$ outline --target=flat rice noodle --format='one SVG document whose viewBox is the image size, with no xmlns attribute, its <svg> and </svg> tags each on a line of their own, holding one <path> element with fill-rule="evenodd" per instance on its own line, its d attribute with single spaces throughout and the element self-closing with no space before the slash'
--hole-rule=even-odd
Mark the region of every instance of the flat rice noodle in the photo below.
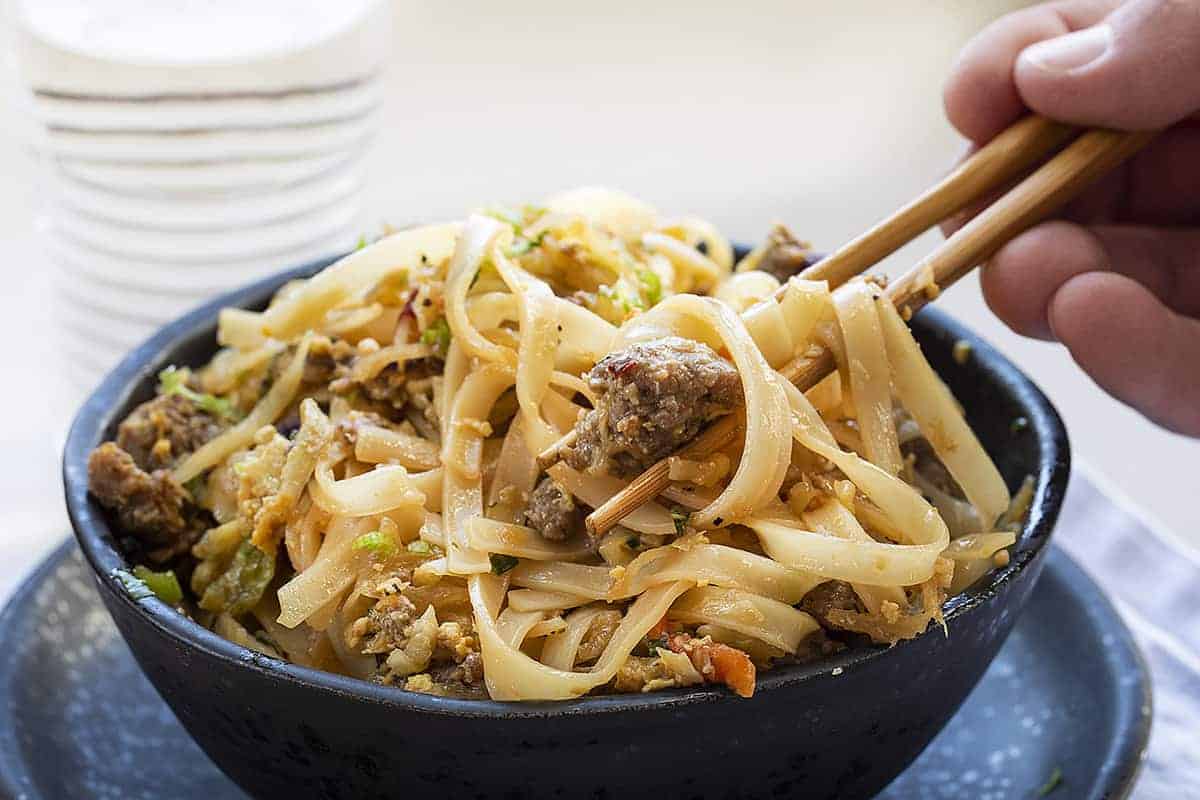
<svg viewBox="0 0 1200 800">
<path fill-rule="evenodd" d="M 355 458 L 359 461 L 372 464 L 395 463 L 409 469 L 423 471 L 433 469 L 440 465 L 440 447 L 434 443 L 413 434 L 374 425 L 365 424 L 358 427 L 355 439 Z"/>
<path fill-rule="evenodd" d="M 261 329 L 266 336 L 288 341 L 308 330 L 317 328 L 328 311 L 364 294 L 387 275 L 410 270 L 421 263 L 423 257 L 429 262 L 437 264 L 449 257 L 454 250 L 462 223 L 452 222 L 414 228 L 393 234 L 344 257 L 309 280 L 296 292 L 276 303 L 263 314 Z"/>
<path fill-rule="evenodd" d="M 722 281 L 712 292 L 711 296 L 729 305 L 738 313 L 743 313 L 761 301 L 770 299 L 781 284 L 772 274 L 760 271 L 752 271 L 733 274 Z"/>
<path fill-rule="evenodd" d="M 835 306 L 846 350 L 845 357 L 858 424 L 867 460 L 892 475 L 899 475 L 904 462 L 900 454 L 891 398 L 891 374 L 879 318 L 874 300 L 879 291 L 863 281 L 855 281 L 843 287 L 835 295 Z"/>
<path fill-rule="evenodd" d="M 496 628 L 500 636 L 507 645 L 512 648 L 520 648 L 532 629 L 544 619 L 544 614 L 540 612 L 519 612 L 507 607 L 499 616 L 496 622 Z"/>
<path fill-rule="evenodd" d="M 438 412 L 440 430 L 444 439 L 444 432 L 448 429 L 450 413 L 455 399 L 462 384 L 471 369 L 471 360 L 453 338 L 446 355 L 441 383 L 434 382 L 435 400 Z"/>
<path fill-rule="evenodd" d="M 779 304 L 772 299 L 767 299 L 746 311 L 742 314 L 747 330 L 764 357 L 773 368 L 780 368 L 794 357 L 798 345 L 793 341 L 787 321 Z M 764 274 L 762 273 L 745 273 L 749 274 Z"/>
<path fill-rule="evenodd" d="M 511 240 L 511 229 L 491 217 L 472 215 L 464 226 L 452 257 L 445 285 L 444 297 L 446 318 L 454 338 L 467 356 L 477 358 L 484 362 L 504 365 L 514 369 L 517 365 L 517 354 L 510 348 L 492 341 L 486 337 L 472 324 L 468 311 L 467 297 L 471 284 L 498 241 L 505 243 Z"/>
<path fill-rule="evenodd" d="M 552 390 L 545 397 L 542 410 L 548 420 L 557 428 L 564 431 L 571 429 L 585 409 L 573 402 L 556 391 Z"/>
<path fill-rule="evenodd" d="M 465 421 L 486 421 L 497 398 L 512 385 L 514 378 L 513 369 L 495 364 L 485 364 L 469 374 L 455 394 L 443 445 L 443 482 L 442 509 L 447 551 L 447 567 L 452 574 L 466 575 L 490 571 L 491 566 L 487 554 L 470 546 L 467 524 L 470 519 L 483 517 L 482 472 L 483 437 L 477 428 Z"/>
<path fill-rule="evenodd" d="M 432 346 L 422 343 L 404 343 L 389 345 L 367 355 L 357 358 L 351 371 L 352 380 L 362 382 L 372 379 L 388 366 L 395 364 L 403 364 L 408 361 L 423 359 L 435 354 Z"/>
<path fill-rule="evenodd" d="M 649 232 L 642 235 L 641 244 L 648 251 L 666 257 L 676 269 L 676 287 L 682 290 L 711 287 L 727 272 L 711 259 L 694 247 L 671 236 L 661 233 Z M 685 276 L 690 280 L 680 282 L 680 278 Z"/>
<path fill-rule="evenodd" d="M 603 566 L 592 566 L 566 562 L 551 562 L 523 561 L 507 574 L 515 586 L 546 591 L 560 592 L 594 600 L 608 599 L 612 584 L 612 578 L 609 567 Z"/>
<path fill-rule="evenodd" d="M 564 630 L 548 638 L 543 647 L 541 661 L 548 666 L 560 670 L 568 671 L 574 668 L 580 645 L 597 616 L 605 610 L 604 606 L 597 606 L 580 607 L 565 617 L 566 626 Z M 509 594 L 509 601 L 511 606 L 513 593 Z"/>
<path fill-rule="evenodd" d="M 819 623 L 810 615 L 786 603 L 735 589 L 707 586 L 702 586 L 688 591 L 675 602 L 668 613 L 669 618 L 686 623 L 713 624 L 759 640 L 793 655 L 804 638 L 820 629 Z"/>
<path fill-rule="evenodd" d="M 516 589 L 509 592 L 507 596 L 508 606 L 518 611 L 559 611 L 585 605 L 591 601 L 587 598 L 560 592 L 555 592 L 532 589 Z"/>
<path fill-rule="evenodd" d="M 710 222 L 701 218 L 685 216 L 666 220 L 659 225 L 659 230 L 668 233 L 680 232 L 687 241 L 703 245 L 708 256 L 725 274 L 733 268 L 734 251 L 727 238 Z"/>
<path fill-rule="evenodd" d="M 916 422 L 939 458 L 962 489 L 966 497 L 978 510 L 985 526 L 991 526 L 1010 505 L 1010 496 L 1003 478 L 962 415 L 950 391 L 934 372 L 921 353 L 920 348 L 907 326 L 889 301 L 881 300 L 876 304 L 891 365 L 893 381 L 902 404 Z"/>
<path fill-rule="evenodd" d="M 554 295 L 552 305 L 560 329 L 554 359 L 555 369 L 572 374 L 579 374 L 589 369 L 609 351 L 617 330 L 612 324 L 586 308 Z M 481 331 L 499 329 L 505 322 L 519 322 L 521 316 L 516 295 L 506 292 L 488 292 L 468 297 L 467 306 L 468 317 L 473 326 Z"/>
<path fill-rule="evenodd" d="M 553 616 L 543 620 L 531 627 L 526 635 L 526 640 L 544 638 L 566 630 L 566 624 L 561 616 Z"/>
<path fill-rule="evenodd" d="M 217 343 L 223 347 L 230 347 L 243 351 L 250 351 L 261 347 L 269 341 L 263 333 L 262 313 L 232 307 L 222 309 L 218 315 Z"/>
<path fill-rule="evenodd" d="M 415 488 L 406 469 L 397 465 L 379 465 L 370 471 L 344 480 L 334 480 L 331 464 L 322 462 L 316 467 L 314 480 L 310 487 L 310 493 L 315 504 L 331 515 L 350 517 L 365 517 L 392 511 L 401 508 L 422 508 L 425 502 L 425 495 Z"/>
<path fill-rule="evenodd" d="M 520 269 L 507 258 L 501 247 L 493 245 L 492 260 L 501 276 L 517 300 L 520 316 L 520 342 L 518 348 L 515 386 L 523 424 L 522 428 L 529 452 L 540 453 L 555 442 L 560 436 L 559 432 L 542 418 L 540 410 L 543 399 L 549 390 L 559 339 L 555 294 L 547 284 Z"/>
<path fill-rule="evenodd" d="M 605 187 L 585 186 L 554 194 L 541 203 L 548 211 L 571 216 L 580 216 L 627 241 L 633 241 L 643 233 L 656 227 L 658 223 L 658 212 L 645 202 L 626 193 Z"/>
<path fill-rule="evenodd" d="M 335 309 L 327 313 L 326 318 L 321 327 L 321 332 L 331 337 L 349 337 L 355 332 L 379 320 L 384 315 L 384 307 L 379 303 L 372 303 L 357 308 Z"/>
<path fill-rule="evenodd" d="M 499 701 L 522 700 L 554 700 L 578 697 L 612 680 L 633 649 L 662 617 L 676 598 L 692 585 L 684 581 L 652 587 L 632 604 L 608 645 L 592 669 L 585 672 L 573 672 L 554 668 L 533 659 L 507 643 L 501 635 L 491 609 L 503 599 L 504 582 L 490 575 L 470 576 L 468 583 L 483 657 L 485 677 L 490 697 Z"/>
<path fill-rule="evenodd" d="M 816 532 L 858 542 L 875 542 L 872 538 L 848 509 L 836 500 L 829 500 L 806 512 L 801 517 L 806 526 Z M 902 588 L 895 586 L 873 586 L 854 582 L 852 586 L 868 611 L 872 614 L 879 614 L 884 602 L 889 601 L 895 603 L 902 608 L 907 607 L 907 596 Z"/>
<path fill-rule="evenodd" d="M 584 537 L 577 537 L 573 540 L 557 542 L 544 539 L 537 531 L 526 526 L 479 517 L 466 522 L 469 546 L 488 553 L 496 553 L 539 561 L 577 561 L 592 556 L 591 543 Z"/>
<path fill-rule="evenodd" d="M 442 504 L 443 497 L 444 471 L 442 467 L 418 473 L 410 473 L 408 477 L 413 488 L 425 496 L 424 506 L 428 511 L 441 513 L 443 511 Z"/>
<path fill-rule="evenodd" d="M 274 423 L 292 403 L 301 384 L 307 355 L 312 339 L 311 334 L 306 334 L 297 347 L 294 355 L 288 366 L 247 416 L 239 423 L 199 448 L 174 469 L 173 476 L 182 486 L 212 467 L 222 462 L 237 450 L 247 447 L 253 440 L 255 433 L 263 427 Z"/>
<path fill-rule="evenodd" d="M 334 432 L 329 420 L 312 398 L 304 398 L 299 409 L 301 425 L 289 450 L 275 492 L 265 499 L 256 516 L 251 542 L 266 552 L 275 552 L 282 532 L 286 533 L 288 522 L 296 516 L 295 510 L 317 466 L 320 453 L 328 446 Z"/>
<path fill-rule="evenodd" d="M 528 450 L 522 430 L 523 420 L 517 417 L 511 424 L 504 438 L 487 494 L 486 506 L 490 517 L 506 522 L 518 522 L 523 515 L 523 505 L 503 502 L 508 496 L 514 494 L 523 499 L 528 497 L 535 487 L 539 472 L 534 455 Z"/>
<path fill-rule="evenodd" d="M 666 331 L 705 342 L 719 351 L 724 349 L 731 357 L 742 381 L 746 424 L 745 441 L 753 443 L 754 458 L 742 458 L 731 480 L 713 503 L 691 515 L 690 523 L 697 527 L 720 527 L 749 516 L 777 495 L 789 467 L 791 450 L 788 402 L 783 386 L 786 382 L 771 368 L 754 342 L 740 317 L 724 304 L 711 298 L 683 294 L 670 297 L 637 318 L 621 332 L 619 347 L 638 336 Z"/>
<path fill-rule="evenodd" d="M 818 324 L 835 316 L 832 299 L 827 282 L 804 280 L 793 276 L 787 283 L 785 293 L 779 304 L 784 319 L 789 327 L 792 342 L 797 355 L 814 342 Z"/>
<path fill-rule="evenodd" d="M 823 582 L 823 578 L 792 569 L 772 559 L 733 547 L 715 544 L 694 544 L 688 547 L 669 545 L 646 551 L 629 564 L 607 592 L 606 599 L 617 600 L 638 595 L 655 585 L 682 580 L 739 589 L 790 604 L 798 603 L 812 588 Z"/>
<path fill-rule="evenodd" d="M 357 578 L 357 553 L 352 546 L 355 539 L 373 529 L 376 523 L 370 519 L 340 518 L 331 524 L 315 561 L 303 572 L 296 575 L 279 589 L 278 596 L 280 607 L 279 624 L 289 628 L 294 628 L 351 587 Z"/>
<path fill-rule="evenodd" d="M 830 432 L 803 394 L 789 384 L 788 395 L 794 416 L 794 433 L 796 440 L 813 452 L 831 461 L 893 522 L 895 529 L 904 533 L 909 541 L 903 544 L 851 541 L 797 528 L 764 518 L 749 519 L 745 524 L 756 532 L 765 551 L 780 563 L 827 578 L 878 586 L 910 586 L 927 581 L 933 576 L 936 559 L 949 542 L 948 530 L 937 512 L 910 486 L 856 455 L 838 449 Z"/>
<path fill-rule="evenodd" d="M 547 470 L 547 474 L 564 489 L 588 506 L 596 508 L 627 486 L 629 482 L 609 476 L 586 475 L 570 468 L 565 463 L 559 462 Z M 675 522 L 668 510 L 654 501 L 642 505 L 621 520 L 621 526 L 637 532 L 660 535 L 673 535 L 677 533 Z"/>
</svg>

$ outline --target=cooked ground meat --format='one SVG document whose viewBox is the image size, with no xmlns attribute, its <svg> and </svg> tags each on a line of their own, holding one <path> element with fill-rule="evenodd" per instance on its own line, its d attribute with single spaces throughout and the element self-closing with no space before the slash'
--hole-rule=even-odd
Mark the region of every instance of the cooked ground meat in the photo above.
<svg viewBox="0 0 1200 800">
<path fill-rule="evenodd" d="M 808 592 L 801 601 L 800 608 L 810 614 L 826 629 L 840 629 L 840 627 L 831 623 L 829 619 L 829 612 L 833 610 L 856 612 L 865 611 L 851 584 L 843 581 L 833 580 L 821 584 Z"/>
<path fill-rule="evenodd" d="M 768 244 L 757 266 L 758 270 L 769 273 L 782 283 L 812 265 L 816 260 L 809 247 L 795 239 L 788 229 L 781 225 L 775 225 L 768 238 Z"/>
<path fill-rule="evenodd" d="M 303 383 L 313 385 L 326 386 L 334 380 L 345 375 L 349 365 L 355 357 L 356 353 L 354 346 L 341 339 L 331 340 L 325 337 L 315 337 L 311 344 L 306 360 L 303 376 Z M 280 369 L 287 367 L 285 361 Z"/>
<path fill-rule="evenodd" d="M 162 395 L 136 407 L 119 426 L 116 445 L 130 455 L 135 463 L 144 470 L 166 469 L 170 467 L 219 434 L 225 426 L 220 420 L 199 408 L 195 403 L 181 395 Z"/>
<path fill-rule="evenodd" d="M 368 654 L 378 654 L 387 653 L 403 646 L 408 637 L 407 631 L 416 616 L 414 603 L 402 594 L 398 592 L 384 595 L 367 614 L 352 624 L 347 635 L 347 645 Z"/>
<path fill-rule="evenodd" d="M 90 491 L 102 505 L 115 513 L 122 531 L 135 537 L 145 546 L 147 557 L 156 562 L 165 562 L 188 550 L 203 530 L 204 525 L 185 491 L 166 469 L 148 472 L 139 467 L 131 455 L 115 443 L 109 442 L 101 445 L 90 454 L 88 466 Z"/>
<path fill-rule="evenodd" d="M 742 386 L 736 369 L 704 344 L 674 336 L 632 345 L 601 360 L 587 375 L 590 387 L 600 395 L 597 407 L 584 416 L 577 425 L 577 441 L 564 453 L 564 459 L 570 467 L 589 473 L 632 477 L 696 437 L 705 423 L 742 403 Z"/>
<path fill-rule="evenodd" d="M 569 538 L 582 528 L 583 510 L 574 499 L 549 477 L 545 477 L 536 487 L 532 493 L 525 514 L 525 524 L 535 529 L 547 540 L 560 541 Z"/>
</svg>

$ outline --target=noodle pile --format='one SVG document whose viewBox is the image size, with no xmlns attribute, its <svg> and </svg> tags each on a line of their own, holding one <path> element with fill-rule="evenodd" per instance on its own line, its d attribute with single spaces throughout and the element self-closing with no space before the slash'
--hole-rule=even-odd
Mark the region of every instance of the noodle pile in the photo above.
<svg viewBox="0 0 1200 800">
<path fill-rule="evenodd" d="M 351 254 L 309 280 L 284 286 L 264 312 L 227 309 L 220 317 L 218 356 L 189 377 L 190 385 L 234 409 L 222 432 L 174 464 L 171 473 L 205 515 L 207 530 L 184 558 L 195 600 L 191 613 L 229 639 L 298 663 L 427 692 L 517 700 L 573 698 L 598 690 L 643 691 L 710 682 L 752 694 L 756 669 L 817 657 L 868 640 L 887 644 L 919 634 L 940 617 L 942 601 L 1005 559 L 1012 541 L 1009 489 L 895 310 L 873 283 L 859 279 L 839 289 L 794 277 L 784 285 L 767 273 L 735 266 L 731 246 L 710 224 L 691 218 L 666 218 L 635 198 L 587 188 L 548 199 L 542 206 L 475 212 L 464 221 L 400 231 Z M 597 542 L 580 528 L 564 540 L 545 538 L 522 520 L 540 473 L 534 457 L 560 439 L 598 400 L 585 374 L 607 354 L 670 336 L 705 343 L 737 370 L 744 404 L 736 440 L 717 454 L 672 460 L 672 487 Z M 556 464 L 548 475 L 585 511 L 617 493 L 628 480 Z M 816 344 L 833 349 L 839 370 L 805 394 L 776 371 Z"/>
</svg>

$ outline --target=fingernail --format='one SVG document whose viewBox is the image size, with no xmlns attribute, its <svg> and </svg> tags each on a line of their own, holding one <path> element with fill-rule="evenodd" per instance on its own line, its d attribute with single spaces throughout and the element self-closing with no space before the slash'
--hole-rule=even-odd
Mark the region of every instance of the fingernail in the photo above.
<svg viewBox="0 0 1200 800">
<path fill-rule="evenodd" d="M 1021 57 L 1038 67 L 1053 72 L 1067 72 L 1081 68 L 1099 59 L 1109 50 L 1112 40 L 1112 31 L 1109 25 L 1101 24 L 1032 45 L 1022 53 Z"/>
</svg>

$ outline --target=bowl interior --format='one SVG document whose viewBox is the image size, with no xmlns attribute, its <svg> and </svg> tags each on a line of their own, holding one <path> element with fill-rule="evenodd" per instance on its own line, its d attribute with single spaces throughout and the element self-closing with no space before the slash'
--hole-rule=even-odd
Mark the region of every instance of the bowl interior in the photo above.
<svg viewBox="0 0 1200 800">
<path fill-rule="evenodd" d="M 1011 363 L 978 336 L 942 312 L 928 307 L 916 316 L 911 324 L 927 358 L 966 410 L 968 420 L 1014 492 L 1029 475 L 1035 480 L 1034 500 L 1007 567 L 995 570 L 987 578 L 948 602 L 945 615 L 952 631 L 954 619 L 1002 591 L 1005 585 L 1033 562 L 1050 534 L 1065 492 L 1069 468 L 1067 434 L 1054 408 L 1040 390 Z M 115 435 L 117 425 L 135 406 L 153 396 L 159 371 L 170 365 L 203 365 L 215 352 L 216 313 L 227 305 L 261 310 L 282 283 L 311 275 L 337 259 L 325 259 L 279 274 L 225 295 L 170 324 L 129 354 L 110 374 L 79 411 L 65 446 L 63 471 L 68 511 L 84 554 L 104 584 L 117 585 L 113 572 L 130 567 L 119 551 L 107 515 L 87 494 L 87 458 L 92 448 Z M 431 713 L 475 717 L 598 713 L 672 707 L 723 700 L 723 691 L 705 688 L 636 695 L 616 695 L 550 703 L 513 704 L 482 700 L 461 700 L 410 693 L 251 654 L 194 623 L 153 597 L 136 601 L 122 592 L 123 600 L 182 648 L 197 647 L 213 655 L 319 689 L 364 696 L 372 701 Z M 815 663 L 774 669 L 759 676 L 759 692 L 817 676 L 906 647 L 903 641 L 893 648 L 858 648 Z M 969 344 L 969 356 L 961 364 L 953 355 L 957 342 Z"/>
</svg>

